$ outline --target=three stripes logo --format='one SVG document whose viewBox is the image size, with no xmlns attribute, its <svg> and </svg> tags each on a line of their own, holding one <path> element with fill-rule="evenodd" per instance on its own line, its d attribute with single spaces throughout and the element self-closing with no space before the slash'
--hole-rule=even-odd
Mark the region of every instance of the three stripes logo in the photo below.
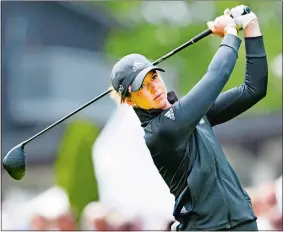
<svg viewBox="0 0 283 232">
<path fill-rule="evenodd" d="M 182 214 L 187 213 L 188 212 L 184 206 L 183 206 L 180 212 Z"/>
<path fill-rule="evenodd" d="M 167 117 L 172 120 L 176 120 L 175 119 L 174 113 L 172 108 L 163 116 Z"/>
<path fill-rule="evenodd" d="M 199 123 L 202 124 L 206 123 L 205 122 L 203 118 L 202 118 Z"/>
</svg>

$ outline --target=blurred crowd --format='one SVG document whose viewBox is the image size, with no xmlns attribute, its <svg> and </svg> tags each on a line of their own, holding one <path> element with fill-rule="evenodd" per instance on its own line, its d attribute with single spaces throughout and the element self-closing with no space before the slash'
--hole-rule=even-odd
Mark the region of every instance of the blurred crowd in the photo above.
<svg viewBox="0 0 283 232">
<path fill-rule="evenodd" d="M 2 210 L 2 230 L 35 230 L 39 231 L 44 230 L 69 231 L 70 230 L 96 230 L 100 231 L 123 230 L 145 230 L 148 222 L 140 215 L 133 215 L 129 217 L 112 207 L 108 207 L 100 202 L 91 202 L 87 204 L 80 217 L 78 218 L 68 201 L 68 198 L 63 189 L 57 186 L 54 186 L 35 197 L 29 200 L 22 202 L 15 201 L 13 202 L 4 202 Z M 170 229 L 170 225 L 171 221 L 167 221 L 161 226 L 152 228 L 158 230 L 163 229 L 165 230 Z"/>
<path fill-rule="evenodd" d="M 93 230 L 102 231 L 121 230 L 125 231 L 142 230 L 149 230 L 148 226 L 152 220 L 156 220 L 155 226 L 151 227 L 151 230 L 174 230 L 175 225 L 179 223 L 169 218 L 163 218 L 158 215 L 153 216 L 151 212 L 147 212 L 152 218 L 150 219 L 143 216 L 147 213 L 133 215 L 130 217 L 118 210 L 100 202 L 90 202 L 85 208 L 80 218 L 76 218 L 75 214 L 67 202 L 67 196 L 62 189 L 57 186 L 53 187 L 31 200 L 17 205 L 17 209 L 12 209 L 12 206 L 4 203 L 2 211 L 2 230 L 54 230 L 58 231 L 79 230 Z M 282 231 L 282 176 L 275 181 L 263 184 L 257 187 L 248 189 L 251 197 L 254 209 L 258 217 L 257 221 L 259 230 L 273 230 Z M 19 219 L 13 210 L 17 210 L 21 211 L 24 209 L 25 215 L 21 215 L 24 219 Z"/>
<path fill-rule="evenodd" d="M 257 221 L 259 230 L 277 230 L 282 231 L 283 228 L 282 225 L 282 174 L 279 178 L 274 181 L 267 182 L 249 189 L 247 189 L 251 197 L 253 207 L 258 219 Z"/>
</svg>

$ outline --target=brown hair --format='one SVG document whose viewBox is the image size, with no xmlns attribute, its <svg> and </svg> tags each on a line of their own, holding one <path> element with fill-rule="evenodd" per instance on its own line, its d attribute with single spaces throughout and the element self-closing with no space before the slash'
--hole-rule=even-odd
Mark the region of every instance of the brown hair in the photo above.
<svg viewBox="0 0 283 232">
<path fill-rule="evenodd" d="M 121 94 L 117 91 L 116 91 L 112 85 L 107 89 L 110 90 L 111 90 L 110 95 L 111 98 L 116 102 L 121 104 L 125 103 L 125 99 L 122 99 Z M 130 93 L 127 93 L 126 97 L 130 97 Z"/>
</svg>

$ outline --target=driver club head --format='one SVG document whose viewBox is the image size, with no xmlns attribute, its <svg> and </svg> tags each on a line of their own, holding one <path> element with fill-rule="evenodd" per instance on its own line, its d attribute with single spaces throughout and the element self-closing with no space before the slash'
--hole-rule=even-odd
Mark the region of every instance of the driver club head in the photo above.
<svg viewBox="0 0 283 232">
<path fill-rule="evenodd" d="M 2 164 L 3 162 L 3 166 L 12 178 L 18 180 L 22 179 L 24 177 L 26 169 L 25 157 L 24 152 L 24 144 L 22 143 L 10 150 L 4 158 Z"/>
</svg>

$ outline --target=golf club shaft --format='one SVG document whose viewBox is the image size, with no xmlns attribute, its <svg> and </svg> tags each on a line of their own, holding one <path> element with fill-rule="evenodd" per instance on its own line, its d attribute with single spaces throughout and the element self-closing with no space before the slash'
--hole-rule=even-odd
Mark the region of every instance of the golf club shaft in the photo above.
<svg viewBox="0 0 283 232">
<path fill-rule="evenodd" d="M 75 114 L 91 104 L 96 101 L 108 94 L 113 90 L 107 90 L 95 98 L 91 100 L 85 104 L 69 114 L 57 121 L 43 130 L 33 136 L 27 140 L 22 143 L 23 147 L 24 146 L 31 141 L 47 131 Z M 153 65 L 156 65 L 160 63 L 166 59 L 170 57 L 183 49 L 193 44 L 211 34 L 213 32 L 212 31 L 208 29 L 206 30 L 194 37 L 192 39 L 180 46 L 163 56 L 154 62 L 153 61 Z"/>
<path fill-rule="evenodd" d="M 154 62 L 153 61 L 153 65 L 156 65 L 160 63 L 166 59 L 170 57 L 188 46 L 193 44 L 209 35 L 213 33 L 212 32 L 210 29 L 208 29 L 206 30 L 194 37 L 192 39 L 178 47 L 165 55 L 160 58 Z"/>
<path fill-rule="evenodd" d="M 96 101 L 103 97 L 111 92 L 111 90 L 108 90 L 106 91 L 95 98 L 91 100 L 82 106 L 78 108 L 64 117 L 54 123 L 38 133 L 22 143 L 24 147 L 24 145 L 25 145 L 37 137 L 44 133 L 48 130 L 52 128 L 60 123 L 65 120 L 72 116 L 83 109 L 91 104 Z"/>
</svg>

